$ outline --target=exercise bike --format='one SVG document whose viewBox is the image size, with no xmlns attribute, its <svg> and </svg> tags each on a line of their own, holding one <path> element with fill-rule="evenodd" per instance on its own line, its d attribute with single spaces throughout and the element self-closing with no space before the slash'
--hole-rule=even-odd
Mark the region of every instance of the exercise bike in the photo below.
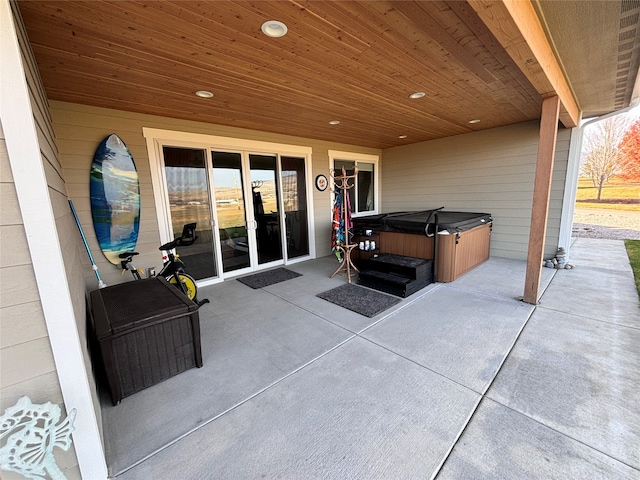
<svg viewBox="0 0 640 480">
<path fill-rule="evenodd" d="M 197 238 L 195 233 L 196 223 L 192 223 L 184 225 L 182 235 L 172 241 L 160 246 L 158 250 L 166 251 L 166 255 L 163 255 L 163 266 L 156 276 L 161 276 L 185 294 L 191 300 L 201 306 L 206 303 L 209 303 L 209 299 L 197 300 L 197 287 L 195 279 L 186 273 L 184 264 L 177 253 L 173 253 L 174 249 L 179 246 L 188 246 L 193 244 Z M 132 263 L 133 256 L 138 255 L 138 252 L 126 252 L 119 255 L 121 261 L 122 275 L 126 271 L 130 271 L 135 280 L 140 280 L 145 272 L 140 269 L 136 268 Z"/>
</svg>

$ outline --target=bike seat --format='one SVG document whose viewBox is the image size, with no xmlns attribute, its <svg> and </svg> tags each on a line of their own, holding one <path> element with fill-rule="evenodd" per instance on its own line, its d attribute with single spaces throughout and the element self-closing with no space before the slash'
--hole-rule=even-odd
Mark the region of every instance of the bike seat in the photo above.
<svg viewBox="0 0 640 480">
<path fill-rule="evenodd" d="M 183 225 L 183 230 L 181 236 L 175 240 L 179 241 L 178 246 L 187 246 L 191 245 L 195 242 L 197 238 L 196 231 L 196 223 L 191 223 Z"/>
<path fill-rule="evenodd" d="M 119 258 L 124 259 L 126 259 L 134 256 L 140 254 L 137 252 L 124 252 L 126 253 L 121 253 L 119 256 Z"/>
<path fill-rule="evenodd" d="M 177 238 L 172 241 L 160 246 L 158 250 L 171 250 L 178 246 L 190 246 L 196 241 L 197 237 L 195 233 L 196 229 L 196 223 L 191 223 L 183 225 L 183 230 L 181 236 Z"/>
</svg>

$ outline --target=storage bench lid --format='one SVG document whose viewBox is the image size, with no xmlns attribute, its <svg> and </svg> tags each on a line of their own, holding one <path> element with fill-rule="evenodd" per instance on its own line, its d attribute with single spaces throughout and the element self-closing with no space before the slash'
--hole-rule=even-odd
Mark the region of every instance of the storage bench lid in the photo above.
<svg viewBox="0 0 640 480">
<path fill-rule="evenodd" d="M 92 306 L 96 332 L 99 338 L 133 328 L 139 324 L 162 318 L 166 318 L 182 314 L 186 315 L 198 309 L 198 305 L 191 301 L 181 292 L 162 277 L 152 278 L 134 281 L 108 287 L 91 292 Z"/>
</svg>

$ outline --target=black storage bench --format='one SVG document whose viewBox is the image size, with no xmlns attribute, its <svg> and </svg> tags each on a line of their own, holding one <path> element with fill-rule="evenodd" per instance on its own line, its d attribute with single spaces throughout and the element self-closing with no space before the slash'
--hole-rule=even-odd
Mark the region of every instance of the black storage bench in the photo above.
<svg viewBox="0 0 640 480">
<path fill-rule="evenodd" d="M 91 292 L 91 307 L 95 339 L 99 344 L 101 356 L 113 404 L 118 405 L 122 398 L 165 380 L 190 368 L 202 366 L 198 305 L 190 300 L 181 292 L 160 276 L 108 287 Z"/>
</svg>

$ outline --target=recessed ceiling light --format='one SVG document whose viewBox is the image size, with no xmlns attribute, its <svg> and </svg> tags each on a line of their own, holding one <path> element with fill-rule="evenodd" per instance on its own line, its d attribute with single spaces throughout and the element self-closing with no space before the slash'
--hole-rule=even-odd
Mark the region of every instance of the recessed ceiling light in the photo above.
<svg viewBox="0 0 640 480">
<path fill-rule="evenodd" d="M 196 90 L 195 95 L 202 98 L 211 98 L 214 96 L 212 92 L 206 91 L 200 90 L 202 91 L 197 91 Z"/>
<path fill-rule="evenodd" d="M 332 125 L 336 125 L 340 124 L 340 121 L 338 120 L 333 120 L 328 122 L 330 123 L 328 124 Z"/>
<path fill-rule="evenodd" d="M 426 94 L 423 92 L 416 92 L 409 95 L 409 98 L 414 99 L 416 99 L 424 97 Z"/>
<path fill-rule="evenodd" d="M 480 119 L 474 119 L 467 122 L 470 124 L 475 124 L 480 123 Z"/>
<path fill-rule="evenodd" d="M 407 137 L 407 135 L 401 135 L 397 138 L 402 139 L 408 138 Z"/>
<path fill-rule="evenodd" d="M 287 26 L 283 23 L 279 21 L 274 20 L 270 20 L 262 24 L 261 29 L 264 34 L 269 37 L 276 38 L 282 37 L 286 34 L 288 30 Z"/>
</svg>

